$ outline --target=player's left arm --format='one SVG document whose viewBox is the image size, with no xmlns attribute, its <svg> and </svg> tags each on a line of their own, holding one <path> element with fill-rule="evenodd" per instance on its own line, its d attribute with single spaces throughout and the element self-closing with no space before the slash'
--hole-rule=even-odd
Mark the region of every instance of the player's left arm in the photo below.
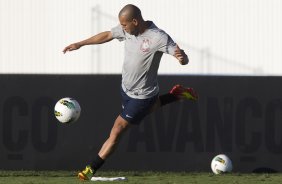
<svg viewBox="0 0 282 184">
<path fill-rule="evenodd" d="M 184 50 L 179 48 L 179 47 L 173 40 L 169 35 L 164 32 L 161 32 L 160 39 L 158 42 L 158 51 L 160 51 L 168 54 L 173 56 L 178 60 L 181 65 L 185 65 L 188 64 L 189 60 L 188 57 L 184 51 Z"/>
<path fill-rule="evenodd" d="M 173 56 L 178 60 L 181 65 L 185 65 L 188 64 L 189 60 L 187 55 L 186 54 L 182 48 L 181 50 L 177 44 L 176 46 L 176 50 L 175 48 L 174 54 Z"/>
</svg>

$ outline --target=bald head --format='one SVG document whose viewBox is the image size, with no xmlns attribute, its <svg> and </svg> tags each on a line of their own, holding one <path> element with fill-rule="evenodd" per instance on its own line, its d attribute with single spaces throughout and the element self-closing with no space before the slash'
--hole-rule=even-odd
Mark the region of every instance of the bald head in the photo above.
<svg viewBox="0 0 282 184">
<path fill-rule="evenodd" d="M 138 20 L 143 19 L 142 16 L 140 9 L 136 6 L 131 4 L 128 4 L 122 8 L 119 13 L 119 17 L 123 16 L 126 17 L 127 20 L 131 20 L 134 19 Z"/>
</svg>

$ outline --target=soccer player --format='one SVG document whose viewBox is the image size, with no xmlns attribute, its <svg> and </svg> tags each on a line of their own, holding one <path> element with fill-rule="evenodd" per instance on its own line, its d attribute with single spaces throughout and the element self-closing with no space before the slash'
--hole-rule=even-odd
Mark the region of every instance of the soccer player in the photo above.
<svg viewBox="0 0 282 184">
<path fill-rule="evenodd" d="M 152 112 L 159 107 L 177 101 L 184 99 L 197 100 L 198 96 L 192 88 L 186 88 L 181 85 L 176 85 L 171 89 L 169 93 L 163 95 L 159 95 L 159 88 L 157 80 L 157 74 L 161 58 L 164 53 L 174 56 L 182 66 L 188 64 L 188 58 L 184 51 L 178 47 L 178 46 L 166 32 L 160 29 L 151 21 L 145 21 L 142 17 L 140 9 L 134 5 L 128 4 L 121 9 L 118 16 L 120 24 L 108 31 L 102 32 L 85 40 L 72 44 L 64 48 L 63 53 L 70 51 L 76 50 L 85 45 L 102 44 L 110 41 L 114 39 L 125 42 L 125 53 L 122 71 L 121 93 L 122 99 L 122 110 L 116 119 L 112 128 L 109 136 L 102 146 L 97 156 L 88 164 L 84 170 L 78 173 L 78 177 L 82 180 L 89 180 L 94 174 L 103 164 L 106 159 L 113 153 L 121 137 L 132 124 L 137 124 L 148 114 Z"/>
</svg>

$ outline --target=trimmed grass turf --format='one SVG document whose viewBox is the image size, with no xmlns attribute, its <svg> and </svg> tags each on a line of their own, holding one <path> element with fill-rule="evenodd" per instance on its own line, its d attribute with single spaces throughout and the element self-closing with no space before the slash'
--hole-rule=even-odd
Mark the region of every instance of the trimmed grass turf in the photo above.
<svg viewBox="0 0 282 184">
<path fill-rule="evenodd" d="M 175 172 L 139 172 L 135 171 L 125 172 L 112 172 L 108 171 L 106 172 L 102 171 L 98 173 L 97 172 L 98 176 L 109 177 L 125 176 L 129 180 L 125 181 L 116 181 L 111 183 L 141 184 L 208 184 L 272 184 L 282 184 L 282 173 L 270 174 L 244 174 L 236 173 L 221 175 L 215 175 L 211 173 L 197 173 Z M 83 182 L 78 180 L 76 176 L 77 173 L 73 171 L 0 171 L 0 184 L 70 184 L 93 183 L 110 183 L 108 182 L 95 182 L 89 181 Z"/>
</svg>

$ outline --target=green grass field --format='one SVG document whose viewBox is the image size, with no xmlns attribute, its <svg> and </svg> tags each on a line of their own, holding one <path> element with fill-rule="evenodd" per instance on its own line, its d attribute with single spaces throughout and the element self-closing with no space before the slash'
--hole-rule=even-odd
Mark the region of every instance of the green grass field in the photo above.
<svg viewBox="0 0 282 184">
<path fill-rule="evenodd" d="M 211 173 L 196 173 L 174 172 L 99 172 L 97 176 L 108 177 L 113 177 L 124 176 L 129 180 L 125 181 L 103 182 L 97 182 L 89 181 L 83 182 L 78 180 L 76 176 L 76 172 L 66 171 L 42 171 L 38 172 L 34 171 L 0 171 L 0 184 L 70 184 L 93 183 L 115 183 L 138 184 L 262 184 L 282 184 L 282 173 L 270 174 L 241 174 L 237 173 L 221 175 L 215 175 Z"/>
</svg>

